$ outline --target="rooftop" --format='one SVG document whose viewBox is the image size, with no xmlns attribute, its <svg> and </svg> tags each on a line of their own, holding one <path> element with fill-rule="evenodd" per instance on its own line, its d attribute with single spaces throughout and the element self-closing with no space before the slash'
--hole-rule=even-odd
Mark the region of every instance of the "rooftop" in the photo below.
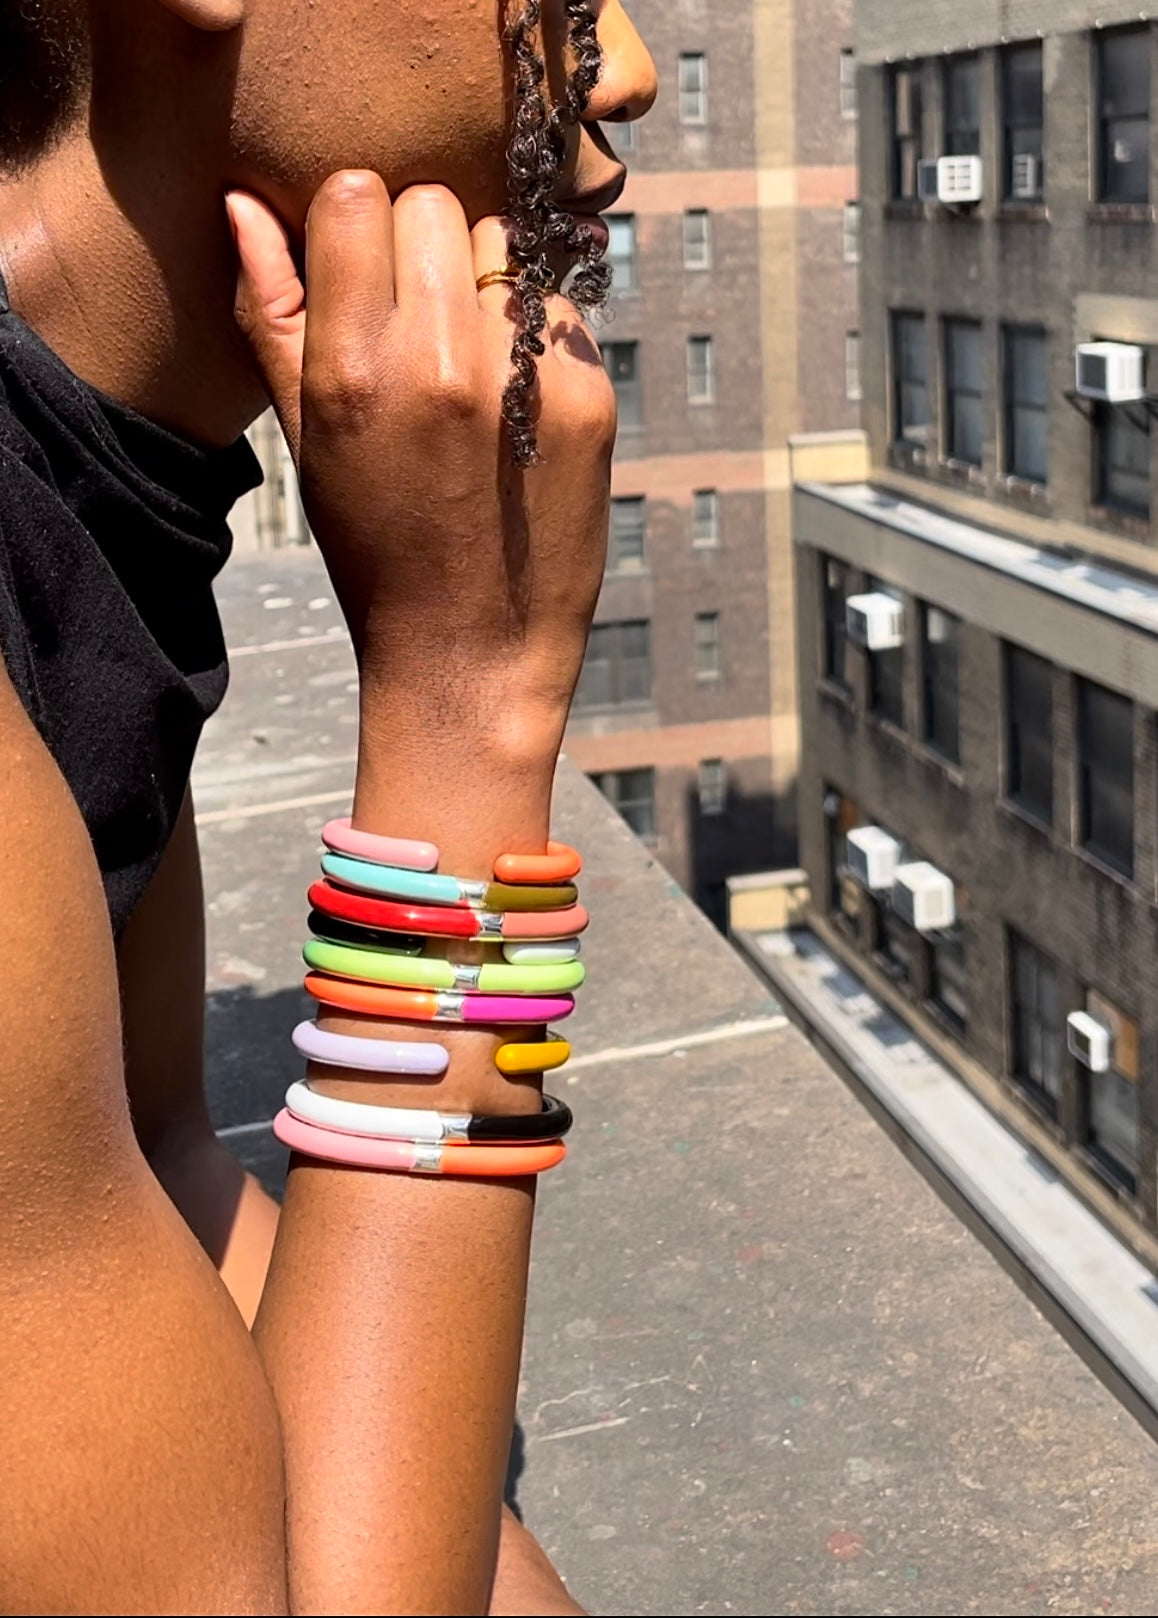
<svg viewBox="0 0 1158 1618">
<path fill-rule="evenodd" d="M 565 1074 L 578 1121 L 568 1162 L 542 1184 L 512 1486 L 520 1507 L 584 1603 L 603 1613 L 1090 1613 L 1152 1610 L 1158 1545 L 1147 1529 L 1158 1474 L 1152 1442 L 937 1196 L 771 999 L 766 985 L 700 915 L 590 785 L 564 764 L 559 777 L 557 827 L 585 850 L 591 983 L 572 1026 L 577 1058 Z M 297 1065 L 287 1034 L 305 1009 L 298 952 L 320 823 L 349 797 L 355 741 L 354 671 L 328 584 L 314 553 L 296 550 L 234 563 L 220 591 L 235 671 L 230 699 L 207 735 L 196 779 L 210 911 L 208 1040 L 216 1122 L 272 1186 L 283 1165 L 267 1126 Z"/>
<path fill-rule="evenodd" d="M 889 490 L 866 483 L 839 485 L 808 483 L 800 485 L 804 492 L 840 508 L 1058 596 L 1150 634 L 1158 634 L 1158 583 L 1121 569 L 1003 535 L 983 525 L 966 522 L 938 510 L 901 497 Z"/>
</svg>

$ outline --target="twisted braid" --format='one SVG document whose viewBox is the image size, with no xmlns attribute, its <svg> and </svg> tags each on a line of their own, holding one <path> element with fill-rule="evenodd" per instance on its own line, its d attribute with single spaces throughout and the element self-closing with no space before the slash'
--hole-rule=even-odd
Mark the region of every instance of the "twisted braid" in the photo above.
<svg viewBox="0 0 1158 1618">
<path fill-rule="evenodd" d="M 572 257 L 578 265 L 568 295 L 581 310 L 600 306 L 610 287 L 611 269 L 601 262 L 590 228 L 557 209 L 554 196 L 566 154 L 567 129 L 581 117 L 602 70 L 602 55 L 597 39 L 595 18 L 588 0 L 566 0 L 568 43 L 573 65 L 561 106 L 550 106 L 545 90 L 546 68 L 537 40 L 543 0 L 524 0 L 518 15 L 508 28 L 508 44 L 514 68 L 514 125 L 508 152 L 509 206 L 514 225 L 509 252 L 512 267 L 520 271 L 513 290 L 518 306 L 518 330 L 512 346 L 512 373 L 504 394 L 503 409 L 512 456 L 517 467 L 526 468 L 537 459 L 534 395 L 538 359 L 546 351 L 542 335 L 547 322 L 545 296 L 552 286 L 552 248 Z"/>
</svg>

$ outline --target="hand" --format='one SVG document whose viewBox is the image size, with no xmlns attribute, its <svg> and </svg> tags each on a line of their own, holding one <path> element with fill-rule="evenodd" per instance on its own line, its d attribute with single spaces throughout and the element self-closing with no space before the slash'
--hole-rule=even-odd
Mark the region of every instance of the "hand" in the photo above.
<svg viewBox="0 0 1158 1618">
<path fill-rule="evenodd" d="M 353 170 L 332 176 L 320 190 L 308 214 L 304 289 L 284 229 L 274 215 L 254 197 L 236 192 L 227 200 L 240 258 L 238 318 L 251 344 L 298 467 L 306 515 L 326 560 L 352 633 L 365 685 L 425 706 L 424 723 L 451 712 L 456 723 L 500 722 L 511 706 L 540 710 L 557 742 L 578 674 L 604 567 L 616 403 L 596 345 L 576 310 L 561 296 L 548 299 L 547 353 L 539 364 L 541 464 L 519 474 L 508 456 L 501 407 L 514 332 L 508 286 L 476 291 L 476 279 L 507 264 L 503 221 L 489 217 L 470 231 L 459 201 L 443 187 L 414 187 L 392 202 L 377 175 Z"/>
</svg>

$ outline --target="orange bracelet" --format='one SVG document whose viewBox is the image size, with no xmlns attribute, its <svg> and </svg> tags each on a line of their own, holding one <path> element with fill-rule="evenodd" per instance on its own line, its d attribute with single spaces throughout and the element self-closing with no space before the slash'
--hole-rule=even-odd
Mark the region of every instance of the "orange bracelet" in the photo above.
<svg viewBox="0 0 1158 1618">
<path fill-rule="evenodd" d="M 492 1025 L 532 1025 L 564 1019 L 574 1011 L 574 997 L 568 994 L 536 996 L 477 994 L 461 991 L 437 991 L 411 990 L 361 983 L 312 971 L 304 978 L 304 987 L 317 1000 L 336 1009 L 367 1015 L 410 1021 Z"/>
<path fill-rule="evenodd" d="M 497 881 L 510 884 L 544 884 L 569 882 L 582 871 L 582 859 L 578 852 L 567 845 L 553 841 L 548 843 L 546 855 L 501 855 L 495 860 L 494 875 Z"/>
</svg>

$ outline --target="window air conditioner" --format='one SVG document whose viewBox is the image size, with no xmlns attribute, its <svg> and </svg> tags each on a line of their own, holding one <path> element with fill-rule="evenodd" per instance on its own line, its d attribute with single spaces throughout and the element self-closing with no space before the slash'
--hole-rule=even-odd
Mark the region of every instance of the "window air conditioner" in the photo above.
<svg viewBox="0 0 1158 1618">
<path fill-rule="evenodd" d="M 947 156 L 939 159 L 937 167 L 937 192 L 939 201 L 946 206 L 970 205 L 980 202 L 983 194 L 983 169 L 982 158 L 975 156 Z"/>
<path fill-rule="evenodd" d="M 1041 195 L 1042 160 L 1035 154 L 1018 154 L 1013 157 L 1010 192 L 1012 199 L 1019 201 L 1034 201 Z"/>
<path fill-rule="evenodd" d="M 1087 1068 L 1096 1073 L 1106 1072 L 1110 1066 L 1111 1048 L 1111 1031 L 1085 1011 L 1078 1011 L 1070 1014 L 1067 1020 L 1067 1042 L 1070 1053 Z"/>
<path fill-rule="evenodd" d="M 900 918 L 921 933 L 938 931 L 952 926 L 956 920 L 955 890 L 950 878 L 927 861 L 900 865 L 895 872 L 892 890 L 892 907 Z"/>
<path fill-rule="evenodd" d="M 922 159 L 917 164 L 917 197 L 921 203 L 934 203 L 939 200 L 938 163 L 936 159 Z"/>
<path fill-rule="evenodd" d="M 901 844 L 881 828 L 874 826 L 865 826 L 849 831 L 846 841 L 846 854 L 849 871 L 861 885 L 875 892 L 884 891 L 891 887 L 902 853 Z"/>
<path fill-rule="evenodd" d="M 1076 351 L 1076 390 L 1079 396 L 1108 403 L 1135 401 L 1145 398 L 1144 365 L 1145 357 L 1143 348 L 1134 345 L 1111 342 L 1098 342 L 1079 345 Z"/>
<path fill-rule="evenodd" d="M 896 598 L 881 591 L 848 597 L 846 601 L 846 629 L 849 639 L 855 644 L 873 652 L 892 650 L 903 645 L 903 603 Z"/>
</svg>

